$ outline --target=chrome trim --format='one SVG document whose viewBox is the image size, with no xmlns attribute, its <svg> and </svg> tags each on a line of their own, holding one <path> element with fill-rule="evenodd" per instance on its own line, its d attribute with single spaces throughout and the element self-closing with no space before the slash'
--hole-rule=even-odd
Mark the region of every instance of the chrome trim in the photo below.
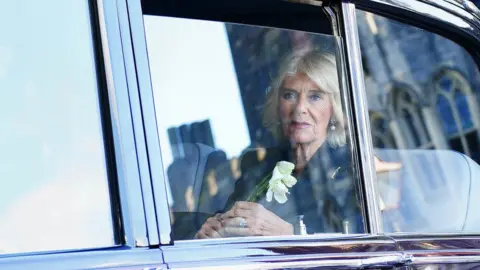
<svg viewBox="0 0 480 270">
<path fill-rule="evenodd" d="M 399 249 L 403 251 L 425 251 L 430 252 L 435 250 L 439 251 L 452 253 L 459 252 L 466 250 L 471 253 L 474 252 L 480 254 L 480 235 L 469 235 L 457 233 L 455 234 L 423 235 L 417 234 L 408 234 L 406 233 L 401 235 L 395 234 L 389 234 L 388 236 L 392 238 L 396 242 Z"/>
<path fill-rule="evenodd" d="M 194 268 L 197 269 L 243 269 L 247 270 L 252 269 L 264 269 L 262 270 L 273 269 L 312 269 L 320 266 L 323 269 L 328 269 L 331 267 L 345 269 L 345 268 L 352 269 L 369 269 L 372 267 L 390 267 L 394 265 L 387 263 L 371 263 L 375 260 L 381 261 L 381 259 L 385 257 L 377 256 L 373 256 L 366 258 L 356 258 L 352 259 L 338 258 L 323 258 L 319 259 L 301 258 L 302 257 L 297 258 L 283 259 L 279 261 L 263 260 L 259 259 L 259 258 L 247 260 L 233 260 L 224 265 L 220 265 L 209 262 L 201 262 L 196 265 L 172 264 L 170 267 L 177 270 Z M 395 253 L 387 256 L 392 259 L 392 262 L 397 259 L 401 262 L 398 264 L 407 263 L 402 261 L 404 256 L 402 253 Z M 364 256 L 368 256 L 372 254 L 364 254 Z M 356 257 L 353 254 L 352 257 Z"/>
<path fill-rule="evenodd" d="M 470 13 L 480 19 L 479 12 L 478 14 L 478 9 L 473 2 L 472 2 L 468 0 L 445 0 L 441 1 L 431 0 L 418 0 L 423 2 L 452 12 L 455 13 L 455 10 L 451 7 L 453 6 L 457 7 L 461 9 Z"/>
<path fill-rule="evenodd" d="M 332 25 L 333 32 L 335 36 L 339 36 L 340 35 L 339 32 L 338 22 L 337 20 L 338 18 L 336 13 L 333 9 L 333 8 L 326 6 L 328 7 L 324 7 L 325 12 L 330 16 Z"/>
<path fill-rule="evenodd" d="M 471 232 L 454 232 L 448 233 L 444 232 L 440 233 L 427 233 L 421 232 L 423 233 L 409 232 L 396 232 L 394 233 L 386 233 L 387 236 L 396 239 L 422 240 L 425 239 L 436 239 L 434 240 L 441 239 L 478 239 L 480 244 L 480 234 L 475 234 Z"/>
<path fill-rule="evenodd" d="M 166 183 L 165 178 L 157 128 L 154 100 L 150 75 L 150 71 L 144 26 L 143 15 L 140 0 L 127 0 L 129 15 L 135 62 L 136 66 L 140 97 L 142 108 L 148 156 L 149 158 L 150 170 L 156 209 L 156 215 L 160 239 L 160 244 L 164 245 L 171 244 L 171 224 L 169 207 L 167 199 Z"/>
<path fill-rule="evenodd" d="M 442 264 L 446 263 L 450 264 L 455 263 L 467 263 L 480 262 L 480 256 L 429 256 L 431 255 L 424 257 L 414 257 L 412 261 L 411 265 L 424 264 Z"/>
<path fill-rule="evenodd" d="M 177 241 L 175 245 L 162 247 L 163 254 L 166 262 L 172 267 L 188 267 L 213 266 L 212 261 L 224 267 L 233 261 L 255 262 L 266 261 L 270 262 L 279 261 L 288 261 L 307 260 L 311 261 L 335 259 L 335 260 L 356 258 L 363 259 L 380 256 L 385 256 L 398 254 L 398 249 L 395 241 L 385 236 L 359 235 L 344 235 L 316 234 L 318 235 L 273 237 L 242 237 L 229 239 L 205 240 Z M 193 252 L 196 256 L 184 256 Z"/>
<path fill-rule="evenodd" d="M 399 250 L 414 257 L 412 265 L 418 265 L 450 263 L 453 264 L 457 263 L 462 264 L 473 262 L 480 262 L 480 235 L 468 235 L 459 233 L 426 234 L 397 233 L 388 235 L 395 241 Z"/>
<path fill-rule="evenodd" d="M 147 237 L 145 216 L 142 198 L 138 168 L 138 162 L 136 153 L 132 122 L 132 116 L 130 113 L 130 103 L 128 89 L 125 74 L 125 66 L 121 44 L 118 16 L 118 11 L 114 1 L 102 0 L 97 0 L 100 31 L 106 76 L 106 80 L 112 119 L 113 141 L 115 151 L 121 207 L 121 212 L 123 223 L 124 237 L 124 241 L 126 245 L 131 247 L 135 246 L 137 241 L 145 241 Z"/>
<path fill-rule="evenodd" d="M 476 17 L 480 19 L 480 9 L 472 2 L 468 0 L 463 0 L 463 7 L 468 11 L 475 15 Z"/>
<path fill-rule="evenodd" d="M 367 100 L 361 60 L 361 56 L 359 40 L 357 29 L 356 12 L 355 5 L 351 3 L 342 3 L 342 9 L 344 20 L 344 25 L 345 41 L 349 74 L 350 72 L 352 98 L 353 97 L 356 127 L 360 159 L 362 165 L 367 205 L 368 217 L 370 229 L 370 233 L 377 234 L 383 232 L 382 225 L 381 214 L 377 196 L 378 195 L 376 183 L 376 177 L 374 165 L 374 157 L 368 110 Z"/>
<path fill-rule="evenodd" d="M 463 1 L 461 0 L 443 0 L 454 5 L 456 5 L 460 7 L 462 7 L 462 3 L 459 1 Z"/>
<path fill-rule="evenodd" d="M 142 192 L 147 226 L 148 238 L 141 241 L 137 240 L 136 246 L 159 245 L 159 236 L 156 218 L 155 205 L 151 182 L 151 178 L 146 145 L 141 105 L 139 94 L 135 61 L 133 53 L 132 38 L 130 32 L 130 26 L 129 17 L 126 0 L 117 0 L 118 13 L 125 65 L 131 108 L 136 146 Z"/>
<path fill-rule="evenodd" d="M 408 254 L 404 254 L 400 253 L 400 254 L 381 256 L 364 259 L 362 261 L 361 269 L 362 268 L 387 267 L 393 267 L 395 266 L 408 264 L 412 262 L 413 258 L 413 256 Z"/>
<path fill-rule="evenodd" d="M 320 0 L 282 0 L 284 1 L 294 3 L 310 5 L 315 6 L 320 6 L 320 7 L 324 5 L 324 1 Z"/>
<path fill-rule="evenodd" d="M 220 238 L 184 240 L 175 242 L 175 247 L 180 248 L 184 247 L 191 248 L 191 247 L 200 248 L 212 246 L 235 245 L 235 247 L 250 247 L 266 245 L 273 245 L 277 243 L 282 243 L 279 245 L 285 245 L 289 246 L 296 245 L 321 246 L 343 244 L 380 244 L 387 244 L 396 242 L 391 237 L 382 235 L 358 234 L 328 233 L 317 233 L 319 234 L 298 235 L 276 236 L 258 236 L 238 237 Z M 166 247 L 165 250 L 172 249 L 172 247 Z"/>
<path fill-rule="evenodd" d="M 450 1 L 416 0 L 352 0 L 358 8 L 381 15 L 386 13 L 391 16 L 396 13 L 396 19 L 407 20 L 413 17 L 422 21 L 432 24 L 438 21 L 455 28 L 457 31 L 461 31 L 469 35 L 479 37 L 480 35 L 480 17 L 476 16 L 464 6 L 452 3 Z M 400 17 L 398 14 L 401 12 Z"/>
<path fill-rule="evenodd" d="M 140 248 L 131 249 L 111 248 L 112 249 L 99 250 L 75 251 L 63 253 L 56 253 L 28 256 L 17 256 L 5 258 L 1 258 L 1 269 L 17 270 L 32 269 L 68 270 L 71 269 L 125 269 L 155 269 L 156 266 L 159 269 L 166 269 L 166 265 L 163 264 L 163 260 L 162 253 L 157 250 L 151 250 Z"/>
</svg>

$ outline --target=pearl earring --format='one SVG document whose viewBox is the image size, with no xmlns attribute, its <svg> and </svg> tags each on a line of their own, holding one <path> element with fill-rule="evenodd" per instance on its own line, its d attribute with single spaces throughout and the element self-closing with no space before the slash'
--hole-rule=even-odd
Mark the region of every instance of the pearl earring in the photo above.
<svg viewBox="0 0 480 270">
<path fill-rule="evenodd" d="M 336 127 L 336 125 L 335 127 L 336 121 L 333 119 L 331 119 L 330 122 L 330 129 L 333 131 L 335 131 Z"/>
</svg>

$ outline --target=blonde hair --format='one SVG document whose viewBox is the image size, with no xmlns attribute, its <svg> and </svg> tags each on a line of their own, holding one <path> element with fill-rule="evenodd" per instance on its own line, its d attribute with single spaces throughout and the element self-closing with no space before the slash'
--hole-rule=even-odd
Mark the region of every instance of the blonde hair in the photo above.
<svg viewBox="0 0 480 270">
<path fill-rule="evenodd" d="M 331 120 L 335 120 L 335 130 L 327 129 L 327 140 L 330 146 L 334 147 L 346 145 L 345 125 L 344 116 L 341 103 L 338 75 L 335 56 L 329 53 L 314 51 L 310 51 L 305 53 L 295 52 L 289 54 L 283 58 L 277 77 L 273 80 L 270 90 L 267 94 L 263 117 L 263 125 L 273 134 L 276 139 L 281 139 L 282 135 L 282 130 L 280 124 L 278 103 L 280 89 L 286 76 L 291 74 L 304 73 L 321 89 L 326 92 L 332 104 L 333 112 Z"/>
</svg>

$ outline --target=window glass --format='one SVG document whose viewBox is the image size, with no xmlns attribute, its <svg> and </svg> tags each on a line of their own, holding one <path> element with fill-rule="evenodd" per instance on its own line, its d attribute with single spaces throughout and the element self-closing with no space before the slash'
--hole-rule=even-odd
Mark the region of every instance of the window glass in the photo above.
<svg viewBox="0 0 480 270">
<path fill-rule="evenodd" d="M 364 227 L 362 206 L 358 192 L 357 166 L 353 161 L 347 132 L 349 124 L 345 113 L 338 70 L 341 66 L 337 50 L 339 39 L 330 35 L 226 23 L 155 16 L 144 16 L 159 135 L 165 172 L 169 181 L 174 239 L 179 239 L 331 233 L 364 233 Z"/>
<path fill-rule="evenodd" d="M 0 122 L 2 126 L 0 137 L 0 254 L 112 246 L 114 244 L 103 140 L 98 98 L 97 80 L 94 59 L 88 1 L 35 1 L 20 0 L 1 2 L 0 7 L 0 111 Z"/>
<path fill-rule="evenodd" d="M 480 119 L 479 108 L 480 74 L 477 66 L 467 51 L 453 41 L 436 34 L 363 11 L 358 11 L 357 16 L 371 124 L 373 142 L 377 159 L 377 174 L 384 229 L 389 232 L 458 232 L 463 231 L 480 232 L 480 204 L 477 200 L 480 194 L 479 175 L 480 150 L 479 146 L 480 134 Z"/>
</svg>

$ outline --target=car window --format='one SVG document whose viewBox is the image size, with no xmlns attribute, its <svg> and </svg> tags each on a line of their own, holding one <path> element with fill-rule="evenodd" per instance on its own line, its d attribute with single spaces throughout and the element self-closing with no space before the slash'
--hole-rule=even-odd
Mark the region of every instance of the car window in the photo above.
<svg viewBox="0 0 480 270">
<path fill-rule="evenodd" d="M 480 232 L 480 205 L 477 200 L 480 193 L 479 176 L 480 149 L 479 140 L 480 117 L 479 108 L 480 74 L 478 68 L 470 54 L 458 44 L 440 35 L 367 12 L 358 10 L 357 14 L 358 26 L 370 116 L 372 138 L 377 158 L 377 183 L 379 191 L 384 230 L 388 232 Z"/>
<path fill-rule="evenodd" d="M 146 15 L 144 20 L 157 120 L 164 170 L 171 196 L 172 227 L 174 239 L 215 238 L 304 234 L 364 233 L 365 229 L 357 165 L 353 158 L 350 140 L 348 116 L 345 112 L 344 93 L 339 72 L 341 67 L 338 36 L 240 24 Z"/>
<path fill-rule="evenodd" d="M 88 1 L 30 1 L 20 0 L 0 3 L 0 96 L 0 122 L 2 126 L 0 137 L 0 253 L 3 254 L 113 246 L 114 240 L 105 159 L 103 133 L 100 118 L 97 79 L 94 58 Z"/>
</svg>

